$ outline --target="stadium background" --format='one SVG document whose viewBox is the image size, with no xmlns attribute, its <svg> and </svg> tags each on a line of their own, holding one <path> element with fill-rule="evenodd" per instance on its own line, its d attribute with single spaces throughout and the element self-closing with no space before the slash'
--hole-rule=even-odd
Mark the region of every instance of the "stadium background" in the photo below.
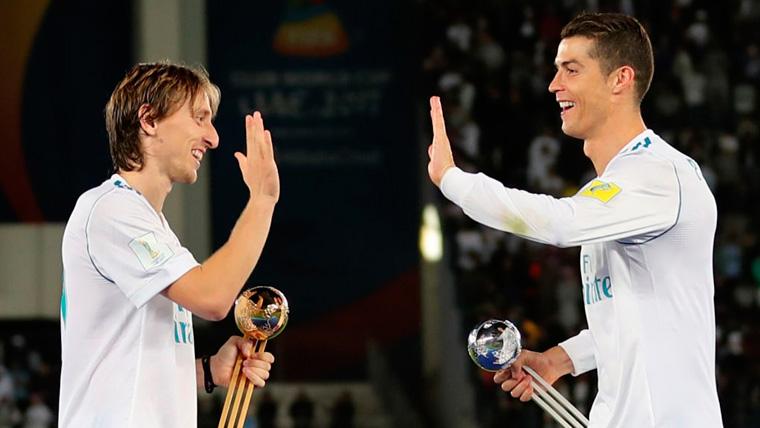
<svg viewBox="0 0 760 428">
<path fill-rule="evenodd" d="M 202 0 L 136 0 L 119 2 L 12 0 L 0 3 L 2 78 L 0 82 L 0 135 L 4 142 L 0 173 L 0 427 L 45 426 L 46 415 L 56 412 L 59 369 L 60 240 L 64 223 L 80 193 L 109 177 L 110 167 L 102 110 L 114 85 L 134 62 L 165 59 L 206 66 L 223 93 L 217 124 L 222 146 L 208 157 L 195 186 L 175 186 L 165 211 L 174 230 L 200 260 L 224 241 L 243 204 L 244 190 L 231 154 L 243 144 L 242 114 L 259 108 L 275 139 L 283 189 L 267 247 L 248 285 L 271 284 L 286 292 L 293 312 L 288 330 L 268 347 L 278 356 L 268 394 L 258 392 L 250 426 L 463 427 L 551 427 L 536 406 L 512 401 L 468 361 L 464 348 L 467 330 L 486 318 L 511 318 L 522 330 L 527 348 L 542 350 L 583 328 L 576 249 L 562 250 L 530 243 L 474 224 L 439 196 L 425 176 L 425 149 L 430 140 L 427 96 L 441 94 L 456 158 L 465 169 L 482 171 L 513 186 L 558 196 L 571 194 L 593 174 L 579 143 L 560 134 L 557 104 L 547 91 L 560 27 L 580 10 L 622 11 L 637 16 L 649 29 L 655 51 L 655 78 L 642 110 L 648 126 L 699 162 L 718 202 L 720 215 L 715 247 L 718 382 L 725 427 L 760 427 L 760 244 L 757 240 L 760 134 L 757 103 L 760 80 L 760 3 L 752 0 L 717 2 L 690 0 L 656 1 L 348 1 L 206 2 Z M 234 322 L 208 323 L 195 319 L 196 353 L 211 353 L 235 329 Z M 560 389 L 586 412 L 595 391 L 593 374 L 561 382 Z M 214 426 L 221 396 L 200 393 L 200 426 Z M 440 258 L 435 244 L 441 232 L 445 250 Z"/>
</svg>

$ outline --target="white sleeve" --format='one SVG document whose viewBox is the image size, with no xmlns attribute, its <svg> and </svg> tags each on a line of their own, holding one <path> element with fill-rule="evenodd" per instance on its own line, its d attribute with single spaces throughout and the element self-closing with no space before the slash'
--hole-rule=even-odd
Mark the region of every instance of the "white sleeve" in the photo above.
<svg viewBox="0 0 760 428">
<path fill-rule="evenodd" d="M 616 240 L 625 243 L 641 243 L 660 235 L 676 224 L 680 209 L 681 197 L 677 173 L 672 163 L 646 155 L 624 156 L 613 161 L 601 178 L 587 184 L 575 196 L 558 199 L 547 195 L 540 195 L 505 187 L 497 181 L 483 174 L 469 174 L 457 168 L 450 168 L 443 177 L 441 189 L 446 197 L 461 207 L 468 216 L 485 225 L 543 243 L 564 247 Z"/>
<path fill-rule="evenodd" d="M 158 214 L 143 202 L 124 192 L 117 191 L 103 197 L 94 207 L 86 226 L 86 235 L 88 252 L 93 263 L 100 274 L 117 286 L 136 307 L 140 307 L 198 264 L 190 252 L 180 244 L 174 235 L 164 227 Z"/>
<path fill-rule="evenodd" d="M 579 334 L 564 341 L 558 345 L 567 353 L 573 363 L 574 370 L 571 374 L 577 376 L 591 370 L 596 369 L 596 360 L 594 354 L 594 346 L 593 337 L 589 329 L 584 329 Z"/>
</svg>

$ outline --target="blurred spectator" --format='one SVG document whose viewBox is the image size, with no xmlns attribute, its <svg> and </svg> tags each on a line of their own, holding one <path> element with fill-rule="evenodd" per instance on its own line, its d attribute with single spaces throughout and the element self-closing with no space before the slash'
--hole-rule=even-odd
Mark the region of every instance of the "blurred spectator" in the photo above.
<svg viewBox="0 0 760 428">
<path fill-rule="evenodd" d="M 25 413 L 24 420 L 24 428 L 47 428 L 52 426 L 54 421 L 54 416 L 52 411 L 44 401 L 40 394 L 35 392 L 35 393 L 30 394 L 30 404 Z"/>
<path fill-rule="evenodd" d="M 266 388 L 257 407 L 258 428 L 273 428 L 276 426 L 277 408 L 277 403 L 274 399 L 269 390 Z"/>
<path fill-rule="evenodd" d="M 293 428 L 312 428 L 314 420 L 315 404 L 308 396 L 304 390 L 300 390 L 297 394 L 289 409 L 289 414 L 293 421 Z"/>
<path fill-rule="evenodd" d="M 331 417 L 330 428 L 354 428 L 354 418 L 356 410 L 353 398 L 350 392 L 347 390 L 342 392 L 333 406 L 331 412 Z"/>
</svg>

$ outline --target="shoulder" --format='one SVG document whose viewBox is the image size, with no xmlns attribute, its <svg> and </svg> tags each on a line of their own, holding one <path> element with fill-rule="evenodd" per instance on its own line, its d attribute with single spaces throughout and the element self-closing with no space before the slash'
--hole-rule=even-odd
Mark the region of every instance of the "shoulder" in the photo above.
<svg viewBox="0 0 760 428">
<path fill-rule="evenodd" d="M 141 195 L 131 188 L 120 186 L 116 183 L 104 183 L 103 189 L 91 200 L 88 218 L 88 224 L 98 223 L 103 222 L 112 224 L 123 223 L 128 223 L 138 221 L 142 222 L 146 221 L 150 222 L 158 218 Z"/>
<path fill-rule="evenodd" d="M 628 149 L 614 158 L 608 165 L 602 177 L 640 183 L 655 183 L 665 180 L 674 180 L 676 176 L 674 161 L 671 152 L 676 150 L 659 138 L 646 138 L 646 142 L 637 142 Z M 654 145 L 659 143 L 659 147 Z"/>
</svg>

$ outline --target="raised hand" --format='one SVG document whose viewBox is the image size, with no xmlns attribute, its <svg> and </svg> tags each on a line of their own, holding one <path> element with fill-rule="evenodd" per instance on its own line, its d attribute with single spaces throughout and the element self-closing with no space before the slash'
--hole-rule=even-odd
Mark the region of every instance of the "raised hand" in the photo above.
<svg viewBox="0 0 760 428">
<path fill-rule="evenodd" d="M 270 132 L 264 128 L 263 119 L 258 111 L 251 115 L 246 115 L 245 121 L 246 129 L 246 154 L 236 152 L 235 156 L 238 161 L 244 182 L 249 189 L 251 198 L 255 201 L 277 203 L 280 193 L 280 186 L 278 170 L 274 158 L 273 145 Z"/>
<path fill-rule="evenodd" d="M 434 96 L 430 98 L 430 112 L 433 130 L 433 140 L 428 149 L 428 153 L 430 160 L 428 166 L 428 172 L 433 183 L 440 187 L 442 178 L 448 169 L 455 166 L 449 140 L 446 133 L 444 118 L 439 96 Z"/>
</svg>

